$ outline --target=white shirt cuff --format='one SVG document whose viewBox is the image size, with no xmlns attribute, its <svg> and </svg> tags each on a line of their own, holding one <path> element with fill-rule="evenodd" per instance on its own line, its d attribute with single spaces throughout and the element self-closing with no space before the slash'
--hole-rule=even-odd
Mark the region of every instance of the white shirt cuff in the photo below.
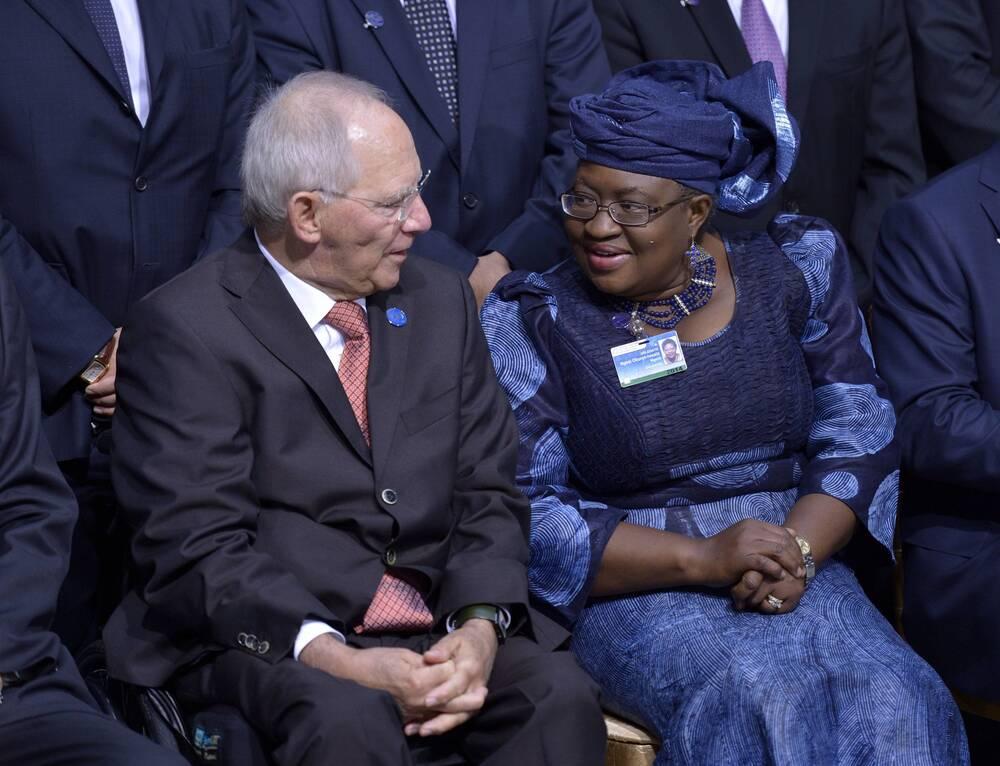
<svg viewBox="0 0 1000 766">
<path fill-rule="evenodd" d="M 301 653 L 306 647 L 310 643 L 321 635 L 332 634 L 342 642 L 346 642 L 345 637 L 338 631 L 323 622 L 314 620 L 305 620 L 302 624 L 295 640 L 293 650 L 293 657 L 297 661 Z"/>
</svg>

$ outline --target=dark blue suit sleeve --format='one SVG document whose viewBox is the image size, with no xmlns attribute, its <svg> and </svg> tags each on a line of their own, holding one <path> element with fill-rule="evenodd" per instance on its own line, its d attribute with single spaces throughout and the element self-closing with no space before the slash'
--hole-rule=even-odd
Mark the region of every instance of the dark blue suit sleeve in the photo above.
<svg viewBox="0 0 1000 766">
<path fill-rule="evenodd" d="M 572 182 L 577 162 L 572 146 L 569 128 L 569 101 L 576 95 L 602 91 L 612 76 L 602 42 L 600 25 L 589 0 L 561 0 L 554 4 L 547 35 L 545 66 L 545 78 L 549 126 L 545 155 L 531 194 L 523 213 L 490 241 L 489 249 L 501 252 L 516 269 L 543 270 L 551 264 L 551 258 L 538 260 L 538 253 L 552 253 L 567 249 L 558 197 Z"/>
<path fill-rule="evenodd" d="M 227 108 L 217 153 L 216 181 L 199 251 L 201 256 L 232 244 L 244 231 L 241 211 L 240 159 L 255 92 L 255 49 L 243 0 L 232 0 L 231 40 L 232 50 L 232 69 L 228 85 Z"/>
<path fill-rule="evenodd" d="M 876 297 L 873 325 L 880 371 L 889 385 L 892 398 L 899 415 L 897 434 L 903 448 L 903 465 L 929 479 L 993 493 L 1000 484 L 1000 413 L 980 397 L 975 386 L 980 377 L 977 367 L 973 318 L 960 258 L 933 211 L 907 199 L 889 211 L 882 226 L 877 253 Z"/>
<path fill-rule="evenodd" d="M 45 658 L 55 659 L 59 652 L 60 642 L 49 630 L 60 586 L 67 568 L 73 526 L 76 516 L 75 500 L 61 476 L 40 428 L 41 408 L 34 361 L 28 341 L 28 328 L 12 282 L 0 269 L 0 589 L 4 595 L 0 602 L 0 671 L 8 672 L 25 669 Z M 4 243 L 16 236 L 8 227 L 0 232 L 0 242 Z"/>
<path fill-rule="evenodd" d="M 44 262 L 41 256 L 19 235 L 11 224 L 0 217 L 0 263 L 16 287 L 27 318 L 26 337 L 30 337 L 38 363 L 43 402 L 46 406 L 53 404 L 63 390 L 74 382 L 77 375 L 113 335 L 115 327 L 75 289 Z"/>
<path fill-rule="evenodd" d="M 992 51 L 988 27 L 983 17 L 983 0 L 907 0 L 906 16 L 913 47 L 913 59 L 918 101 L 921 112 L 921 127 L 944 152 L 952 164 L 968 159 L 989 148 L 1000 136 L 1000 79 L 992 70 L 991 61 L 1000 51 Z"/>
</svg>

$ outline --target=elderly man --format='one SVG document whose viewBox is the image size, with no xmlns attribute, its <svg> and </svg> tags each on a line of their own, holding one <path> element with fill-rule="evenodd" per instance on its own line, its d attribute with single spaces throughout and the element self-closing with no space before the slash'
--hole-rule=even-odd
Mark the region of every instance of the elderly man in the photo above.
<svg viewBox="0 0 1000 766">
<path fill-rule="evenodd" d="M 425 182 L 410 133 L 376 88 L 338 73 L 316 72 L 293 79 L 265 101 L 250 126 L 243 161 L 245 214 L 256 233 L 203 261 L 142 302 L 123 333 L 115 424 L 114 484 L 135 533 L 133 549 L 138 583 L 105 631 L 115 674 L 142 685 L 170 685 L 185 700 L 237 705 L 263 736 L 277 764 L 408 764 L 416 750 L 434 762 L 457 754 L 476 764 L 603 763 L 604 732 L 594 688 L 566 652 L 550 652 L 567 638 L 555 624 L 529 608 L 526 577 L 528 505 L 513 487 L 517 429 L 492 372 L 469 285 L 459 273 L 407 255 L 415 237 L 431 226 L 420 192 Z"/>
</svg>

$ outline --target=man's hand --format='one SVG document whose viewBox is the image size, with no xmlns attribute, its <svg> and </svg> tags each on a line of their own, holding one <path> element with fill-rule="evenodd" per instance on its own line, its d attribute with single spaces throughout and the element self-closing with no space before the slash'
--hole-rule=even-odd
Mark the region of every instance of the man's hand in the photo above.
<svg viewBox="0 0 1000 766">
<path fill-rule="evenodd" d="M 92 406 L 95 415 L 111 417 L 115 412 L 116 396 L 115 388 L 117 351 L 122 328 L 117 328 L 111 341 L 112 347 L 108 368 L 99 379 L 85 388 L 85 395 Z"/>
<path fill-rule="evenodd" d="M 347 645 L 330 635 L 321 635 L 309 643 L 298 657 L 301 662 L 340 678 L 353 681 L 364 686 L 385 691 L 393 697 L 402 713 L 404 723 L 419 722 L 438 715 L 441 706 L 432 707 L 426 703 L 432 690 L 444 684 L 455 673 L 455 666 L 452 662 L 429 663 L 419 654 L 403 648 L 374 648 L 358 649 Z"/>
<path fill-rule="evenodd" d="M 427 708 L 439 711 L 437 715 L 421 722 L 411 722 L 404 728 L 407 735 L 429 736 L 443 734 L 470 719 L 484 704 L 488 691 L 487 687 L 498 648 L 498 643 L 494 627 L 489 621 L 474 618 L 469 620 L 461 627 L 444 637 L 422 656 L 429 668 L 453 665 L 454 669 L 447 680 L 430 691 L 425 701 Z"/>
<path fill-rule="evenodd" d="M 473 289 L 477 302 L 477 306 L 481 307 L 486 298 L 500 279 L 511 271 L 510 264 L 502 254 L 495 250 L 478 258 L 477 263 L 469 276 L 469 282 Z"/>
</svg>

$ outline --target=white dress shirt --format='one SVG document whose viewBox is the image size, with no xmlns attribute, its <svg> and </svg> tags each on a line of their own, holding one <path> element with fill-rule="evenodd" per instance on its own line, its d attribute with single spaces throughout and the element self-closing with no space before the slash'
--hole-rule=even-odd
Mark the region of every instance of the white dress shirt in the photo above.
<svg viewBox="0 0 1000 766">
<path fill-rule="evenodd" d="M 787 64 L 788 58 L 788 43 L 789 39 L 788 20 L 788 0 L 763 0 L 763 4 L 778 37 L 781 49 Z M 743 0 L 727 0 L 732 13 L 738 27 L 741 25 L 741 15 Z"/>
<path fill-rule="evenodd" d="M 457 27 L 456 4 L 456 0 L 445 0 L 453 33 L 457 42 Z M 400 0 L 402 6 L 405 8 L 406 4 L 406 0 Z"/>
<path fill-rule="evenodd" d="M 255 232 L 256 241 L 261 252 L 273 268 L 290 296 L 326 353 L 334 368 L 338 371 L 344 348 L 344 338 L 342 332 L 323 320 L 337 302 L 320 290 L 294 275 L 270 254 Z M 342 634 L 322 621 L 306 620 L 301 626 L 294 643 L 293 652 L 294 659 L 298 660 L 300 653 L 314 639 L 325 634 L 333 634 L 342 641 L 346 640 Z M 365 298 L 359 298 L 354 301 L 366 311 Z"/>
<path fill-rule="evenodd" d="M 150 87 L 143 32 L 136 0 L 109 0 L 112 6 L 122 45 L 128 74 L 133 106 L 141 125 L 145 126 L 150 110 Z"/>
</svg>

